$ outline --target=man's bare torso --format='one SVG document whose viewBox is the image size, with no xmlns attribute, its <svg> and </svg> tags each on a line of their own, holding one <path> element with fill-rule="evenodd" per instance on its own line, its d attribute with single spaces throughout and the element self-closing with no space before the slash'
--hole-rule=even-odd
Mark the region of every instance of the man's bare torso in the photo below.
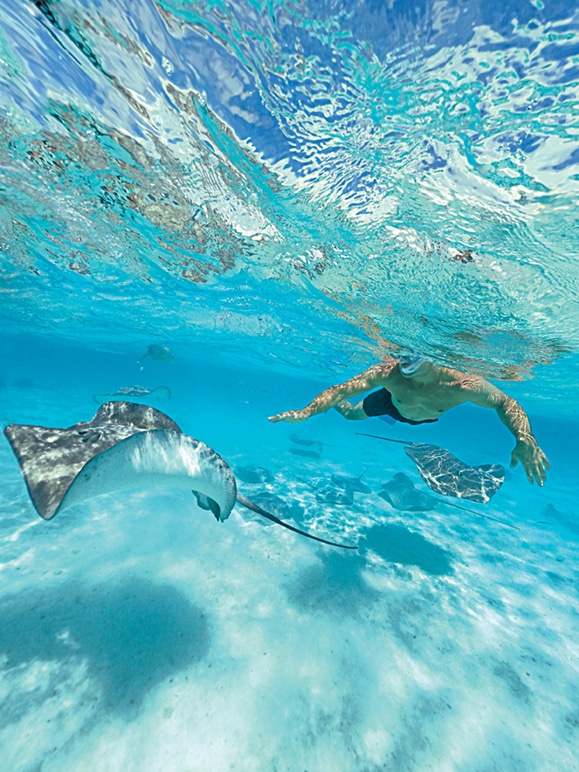
<svg viewBox="0 0 579 772">
<path fill-rule="evenodd" d="M 388 362 L 378 367 L 383 367 L 383 375 L 376 383 L 385 387 L 392 396 L 392 402 L 403 416 L 411 420 L 420 421 L 435 419 L 450 409 L 469 400 L 478 378 L 470 376 L 465 384 L 465 374 L 445 368 L 434 367 L 428 363 L 424 363 L 416 374 L 409 378 L 402 375 L 396 363 Z"/>
</svg>

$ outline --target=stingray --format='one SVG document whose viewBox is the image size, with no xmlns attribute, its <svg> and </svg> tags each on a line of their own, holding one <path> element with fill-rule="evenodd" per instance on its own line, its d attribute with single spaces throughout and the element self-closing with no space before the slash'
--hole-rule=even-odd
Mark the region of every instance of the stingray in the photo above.
<svg viewBox="0 0 579 772">
<path fill-rule="evenodd" d="M 303 483 L 313 490 L 316 498 L 320 503 L 336 505 L 352 505 L 354 502 L 353 490 L 350 488 L 343 488 L 338 486 L 332 481 L 322 478 L 316 478 L 312 481 L 305 480 L 296 476 L 296 479 Z"/>
<path fill-rule="evenodd" d="M 518 527 L 496 518 L 489 516 L 468 508 L 445 501 L 440 502 L 432 496 L 417 490 L 410 478 L 403 473 L 396 473 L 390 482 L 382 484 L 382 490 L 378 495 L 385 500 L 395 508 L 402 511 L 421 512 L 433 510 L 436 505 L 440 504 L 481 517 L 517 530 Z"/>
<path fill-rule="evenodd" d="M 293 432 L 290 436 L 290 440 L 295 444 L 303 446 L 317 449 L 317 452 L 321 453 L 323 448 L 323 443 L 317 440 L 313 440 L 300 437 Z"/>
<path fill-rule="evenodd" d="M 273 476 L 267 468 L 259 466 L 242 466 L 236 468 L 236 477 L 247 483 L 253 484 L 264 483 L 269 483 L 273 481 Z"/>
<path fill-rule="evenodd" d="M 281 519 L 284 520 L 292 518 L 291 508 L 285 501 L 275 494 L 268 491 L 261 491 L 252 497 L 252 503 L 256 506 L 263 509 Z M 259 514 L 255 515 L 243 512 L 242 515 L 246 521 L 257 522 L 262 525 L 267 526 L 272 526 L 272 522 L 260 516 Z"/>
<path fill-rule="evenodd" d="M 32 380 L 28 378 L 24 377 L 16 380 L 11 384 L 18 388 L 33 389 L 37 388 L 37 384 Z"/>
<path fill-rule="evenodd" d="M 464 463 L 445 449 L 434 445 L 402 441 L 369 434 L 358 433 L 367 436 L 405 445 L 405 452 L 414 462 L 422 478 L 430 488 L 441 495 L 470 500 L 480 503 L 487 503 L 503 484 L 505 477 L 505 468 L 498 464 L 487 464 L 476 466 L 470 466 Z"/>
<path fill-rule="evenodd" d="M 117 392 L 106 394 L 93 394 L 93 399 L 97 404 L 101 404 L 112 401 L 126 401 L 130 398 L 131 401 L 144 400 L 149 401 L 155 399 L 171 399 L 171 390 L 165 386 L 160 386 L 152 390 L 139 386 L 133 386 L 131 387 L 121 387 Z"/>
<path fill-rule="evenodd" d="M 337 505 L 352 505 L 354 501 L 353 492 L 351 489 L 340 488 L 329 482 L 327 482 L 315 488 L 315 496 L 319 503 Z"/>
<path fill-rule="evenodd" d="M 357 477 L 352 477 L 332 475 L 331 479 L 333 484 L 345 490 L 349 490 L 353 493 L 358 492 L 368 494 L 372 492 L 369 486 L 361 480 L 366 472 L 366 470 Z"/>
<path fill-rule="evenodd" d="M 320 460 L 320 453 L 316 451 L 307 449 L 290 447 L 290 453 L 304 457 L 309 458 L 316 460 Z"/>
<path fill-rule="evenodd" d="M 65 429 L 13 424 L 6 427 L 4 431 L 18 461 L 34 507 L 42 518 L 49 520 L 68 507 L 104 493 L 141 487 L 171 486 L 192 490 L 201 508 L 212 512 L 218 521 L 226 521 L 236 502 L 286 528 L 316 541 L 350 549 L 357 547 L 334 543 L 295 528 L 255 504 L 238 492 L 235 477 L 230 467 L 215 451 L 202 442 L 182 433 L 178 425 L 163 413 L 153 408 L 129 402 L 109 402 L 101 406 L 91 421 L 79 423 Z"/>
<path fill-rule="evenodd" d="M 417 490 L 408 476 L 400 472 L 395 474 L 392 480 L 382 485 L 382 490 L 378 495 L 385 500 L 395 508 L 402 511 L 428 511 L 433 509 L 437 502 L 432 496 Z"/>
</svg>

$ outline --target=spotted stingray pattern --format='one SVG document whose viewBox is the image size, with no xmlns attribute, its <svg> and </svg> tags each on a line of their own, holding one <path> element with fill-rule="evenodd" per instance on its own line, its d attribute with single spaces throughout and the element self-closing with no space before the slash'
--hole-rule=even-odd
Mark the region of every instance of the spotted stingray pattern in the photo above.
<svg viewBox="0 0 579 772">
<path fill-rule="evenodd" d="M 503 466 L 498 464 L 488 464 L 477 466 L 470 466 L 462 462 L 456 457 L 446 450 L 437 446 L 419 443 L 409 443 L 405 448 L 407 455 L 414 461 L 422 478 L 431 489 L 442 495 L 465 499 L 481 503 L 487 503 L 503 484 L 505 477 L 505 470 Z"/>
<path fill-rule="evenodd" d="M 110 402 L 101 406 L 91 421 L 79 423 L 65 429 L 49 428 L 38 426 L 12 424 L 6 427 L 4 432 L 18 460 L 32 501 L 39 514 L 45 519 L 51 519 L 55 514 L 68 489 L 84 466 L 95 456 L 137 433 L 159 429 L 181 433 L 179 426 L 167 416 L 154 408 L 127 402 Z"/>
</svg>

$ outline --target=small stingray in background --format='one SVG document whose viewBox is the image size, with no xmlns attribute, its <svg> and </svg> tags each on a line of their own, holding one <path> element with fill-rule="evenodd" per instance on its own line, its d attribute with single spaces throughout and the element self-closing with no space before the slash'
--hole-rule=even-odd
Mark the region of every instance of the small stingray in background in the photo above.
<svg viewBox="0 0 579 772">
<path fill-rule="evenodd" d="M 163 400 L 172 398 L 171 390 L 165 386 L 160 386 L 152 390 L 139 386 L 134 386 L 130 387 L 121 387 L 117 392 L 106 394 L 93 394 L 93 400 L 98 404 L 102 404 L 113 401 L 126 401 L 129 397 L 131 401 L 150 401 L 154 399 L 159 399 Z"/>
<path fill-rule="evenodd" d="M 347 489 L 336 486 L 333 482 L 323 478 L 314 478 L 313 481 L 308 481 L 296 476 L 299 481 L 303 483 L 313 490 L 316 498 L 320 503 L 336 505 L 351 505 L 354 501 L 353 490 L 350 488 Z"/>
<path fill-rule="evenodd" d="M 541 512 L 541 516 L 547 520 L 539 521 L 544 522 L 549 519 L 563 520 L 564 516 L 562 512 L 555 507 L 552 503 L 547 503 L 543 508 Z"/>
<path fill-rule="evenodd" d="M 316 460 L 319 460 L 321 457 L 320 453 L 316 452 L 316 451 L 299 448 L 290 447 L 290 453 L 304 457 L 309 458 Z"/>
<path fill-rule="evenodd" d="M 366 470 L 357 477 L 350 477 L 346 476 L 332 475 L 331 480 L 337 486 L 345 490 L 349 490 L 353 493 L 358 492 L 368 494 L 372 492 L 371 488 L 361 480 L 367 470 Z"/>
<path fill-rule="evenodd" d="M 402 511 L 428 511 L 434 508 L 436 501 L 432 496 L 417 490 L 408 476 L 401 472 L 394 475 L 392 480 L 382 485 L 382 490 L 378 495 L 389 503 L 395 508 Z"/>
<path fill-rule="evenodd" d="M 533 521 L 539 524 L 551 524 L 555 520 L 567 527 L 575 533 L 579 533 L 579 518 L 568 515 L 558 509 L 551 503 L 547 503 L 543 508 L 541 512 L 541 520 Z"/>
<path fill-rule="evenodd" d="M 518 527 L 501 520 L 444 500 L 438 500 L 430 495 L 417 490 L 410 478 L 403 473 L 396 473 L 392 480 L 382 485 L 382 490 L 378 495 L 397 509 L 403 511 L 423 512 L 432 510 L 438 505 L 451 507 L 504 525 L 511 528 L 518 530 Z"/>
<path fill-rule="evenodd" d="M 481 503 L 487 503 L 503 484 L 505 477 L 505 468 L 498 464 L 487 464 L 476 466 L 470 466 L 462 462 L 448 451 L 440 447 L 434 445 L 396 440 L 375 435 L 359 433 L 363 436 L 373 437 L 386 441 L 405 445 L 405 452 L 414 461 L 422 478 L 430 488 L 441 495 L 462 498 Z"/>
<path fill-rule="evenodd" d="M 143 370 L 143 366 L 142 362 L 148 357 L 155 361 L 174 363 L 176 356 L 169 347 L 159 346 L 161 345 L 153 344 L 148 347 L 146 352 L 136 361 L 142 371 Z"/>
<path fill-rule="evenodd" d="M 274 478 L 267 468 L 259 466 L 244 466 L 240 467 L 236 467 L 236 476 L 243 481 L 250 484 L 267 483 L 271 483 Z"/>
<path fill-rule="evenodd" d="M 286 528 L 316 541 L 350 549 L 358 547 L 334 543 L 300 530 L 267 512 L 238 492 L 235 478 L 230 467 L 214 450 L 202 442 L 184 434 L 173 420 L 154 408 L 129 402 L 109 402 L 101 406 L 91 421 L 79 423 L 65 429 L 12 424 L 5 428 L 4 432 L 17 458 L 32 501 L 39 515 L 48 521 L 63 509 L 104 493 L 143 487 L 171 486 L 192 490 L 200 508 L 211 511 L 218 521 L 226 521 L 236 502 Z"/>
<path fill-rule="evenodd" d="M 292 512 L 290 507 L 285 501 L 275 494 L 268 491 L 263 491 L 253 495 L 252 502 L 258 506 L 266 510 L 282 520 L 292 519 Z M 248 521 L 253 521 L 265 526 L 273 525 L 272 521 L 265 519 L 258 514 L 255 516 L 250 514 L 244 509 L 241 514 L 244 519 Z"/>
<path fill-rule="evenodd" d="M 290 435 L 290 440 L 294 443 L 301 446 L 308 447 L 313 449 L 315 447 L 319 453 L 322 453 L 324 443 L 320 441 L 303 438 L 300 437 L 294 433 Z"/>
<path fill-rule="evenodd" d="M 12 382 L 12 386 L 19 388 L 32 389 L 38 388 L 37 384 L 29 378 L 21 378 L 16 380 Z"/>
<path fill-rule="evenodd" d="M 354 501 L 353 491 L 350 489 L 346 489 L 338 487 L 331 483 L 328 482 L 315 488 L 315 497 L 320 503 L 338 505 L 351 505 Z"/>
</svg>

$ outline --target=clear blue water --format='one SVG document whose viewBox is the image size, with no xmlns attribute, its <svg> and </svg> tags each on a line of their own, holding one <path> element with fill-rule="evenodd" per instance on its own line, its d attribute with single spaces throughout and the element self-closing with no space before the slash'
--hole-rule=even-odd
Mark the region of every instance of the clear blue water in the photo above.
<svg viewBox="0 0 579 772">
<path fill-rule="evenodd" d="M 361 545 L 354 555 L 315 544 L 236 508 L 220 525 L 184 491 L 143 489 L 101 496 L 43 522 L 30 503 L 16 460 L 4 438 L 0 443 L 0 767 L 7 770 L 308 770 L 564 771 L 579 769 L 578 522 L 579 244 L 579 9 L 574 2 L 430 0 L 378 2 L 181 2 L 177 0 L 2 0 L 0 15 L 0 422 L 63 427 L 93 417 L 94 396 L 134 385 L 171 388 L 172 399 L 154 404 L 238 469 L 262 465 L 273 475 L 267 484 L 238 480 L 240 490 L 303 529 Z M 401 447 L 358 435 L 359 431 L 443 446 L 469 464 L 508 463 L 514 441 L 493 412 L 464 404 L 428 427 L 389 426 L 376 419 L 350 424 L 331 412 L 299 425 L 270 424 L 267 416 L 306 404 L 319 391 L 406 347 L 436 363 L 483 375 L 522 404 L 553 467 L 543 488 L 529 486 L 520 467 L 510 471 L 492 501 L 459 513 L 440 497 L 432 511 L 401 511 L 379 496 L 381 486 L 403 471 L 421 492 L 430 492 Z M 319 493 L 335 476 L 363 474 L 371 493 L 356 493 L 351 504 L 325 503 Z M 172 347 L 175 362 L 137 361 L 151 343 Z M 452 259 L 469 248 L 473 262 Z"/>
</svg>

